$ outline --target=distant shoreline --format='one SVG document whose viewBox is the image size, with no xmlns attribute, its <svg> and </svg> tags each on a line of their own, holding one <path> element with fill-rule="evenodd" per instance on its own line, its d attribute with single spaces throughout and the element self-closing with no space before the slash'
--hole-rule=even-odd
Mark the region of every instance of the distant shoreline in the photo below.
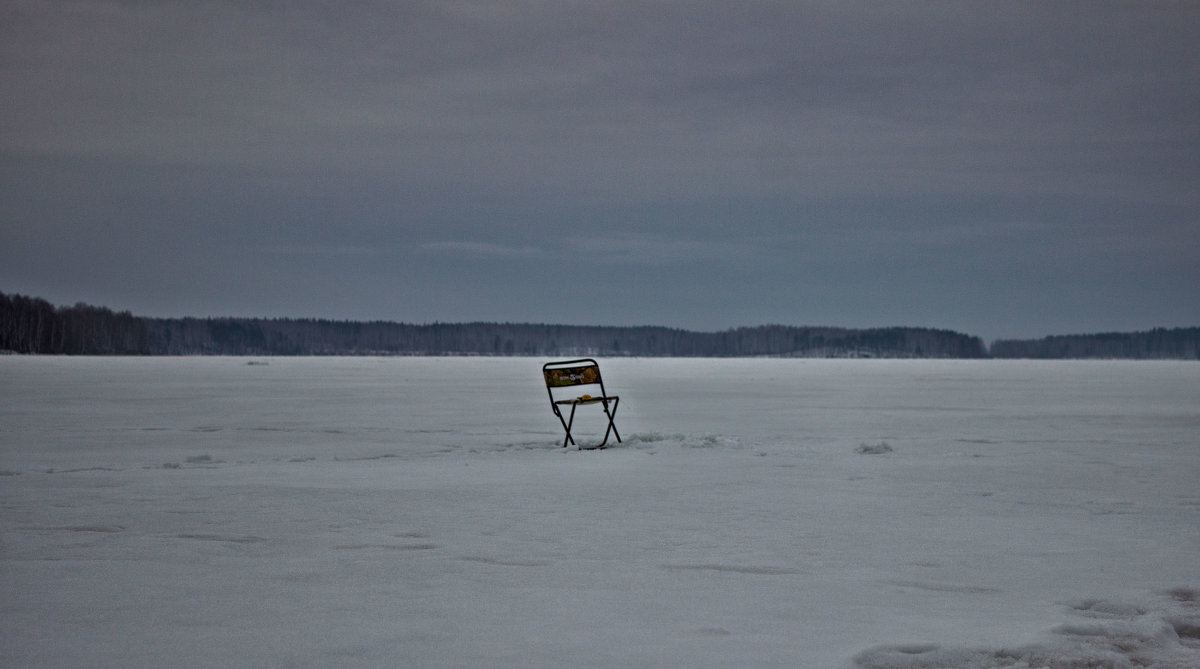
<svg viewBox="0 0 1200 669">
<path fill-rule="evenodd" d="M 718 332 L 700 332 L 657 326 L 591 326 L 487 322 L 415 324 L 384 321 L 345 321 L 279 318 L 149 318 L 80 303 L 70 307 L 55 306 L 40 298 L 0 293 L 0 350 L 22 354 L 121 355 L 363 356 L 368 355 L 426 356 L 488 356 L 729 357 L 1002 359 L 1091 359 L 1200 360 L 1200 327 L 1160 328 L 1138 332 L 1059 335 L 1027 340 L 1003 339 L 986 346 L 980 337 L 947 330 L 916 327 L 853 328 L 770 325 L 737 328 Z"/>
</svg>

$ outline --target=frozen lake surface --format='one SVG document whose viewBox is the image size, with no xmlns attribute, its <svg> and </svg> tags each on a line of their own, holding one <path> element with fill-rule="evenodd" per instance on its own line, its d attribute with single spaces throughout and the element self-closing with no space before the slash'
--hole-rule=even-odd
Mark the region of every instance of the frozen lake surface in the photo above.
<svg viewBox="0 0 1200 669">
<path fill-rule="evenodd" d="M 616 423 L 625 442 L 603 451 L 564 450 L 535 358 L 77 358 L 0 356 L 0 665 L 8 667 L 700 667 L 965 668 L 1200 667 L 1200 363 L 1182 362 L 887 361 L 614 359 L 601 361 L 608 389 L 622 397 Z M 599 436 L 599 409 L 587 406 L 577 436 Z"/>
</svg>

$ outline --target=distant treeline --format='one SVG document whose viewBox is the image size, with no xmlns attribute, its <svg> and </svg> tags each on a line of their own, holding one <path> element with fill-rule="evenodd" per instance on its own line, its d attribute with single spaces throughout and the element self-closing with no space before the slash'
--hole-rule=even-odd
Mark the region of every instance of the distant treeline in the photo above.
<svg viewBox="0 0 1200 669">
<path fill-rule="evenodd" d="M 990 350 L 992 356 L 998 358 L 1069 359 L 1107 358 L 1118 359 L 1200 359 L 1200 327 L 1170 329 L 1160 328 L 1142 332 L 1052 336 L 1034 340 L 999 340 L 993 343 Z"/>
<path fill-rule="evenodd" d="M 136 317 L 128 312 L 115 313 L 106 308 L 89 306 L 81 303 L 73 307 L 56 307 L 41 299 L 0 293 L 0 350 L 22 353 L 76 354 L 91 355 L 143 355 L 151 353 L 147 319 Z"/>
<path fill-rule="evenodd" d="M 0 350 L 22 353 L 103 355 L 361 355 L 620 356 L 738 357 L 761 356 L 926 358 L 988 358 L 990 353 L 980 338 L 946 330 L 905 327 L 863 329 L 779 326 L 744 327 L 720 332 L 697 332 L 661 327 L 623 327 L 496 323 L 416 324 L 377 321 L 361 322 L 303 319 L 217 318 L 148 318 L 83 304 L 58 308 L 42 299 L 0 293 Z M 1200 328 L 1122 335 L 1095 335 L 1099 338 L 1125 337 L 1137 339 L 1154 335 L 1149 344 L 1097 348 L 1097 355 L 1084 355 L 1083 343 L 1066 348 L 1041 345 L 1046 341 L 1090 339 L 1086 336 L 997 342 L 990 354 L 997 357 L 1102 357 L 1197 358 Z"/>
<path fill-rule="evenodd" d="M 823 327 L 762 326 L 711 333 L 659 327 L 619 327 L 497 323 L 411 324 L 388 322 L 356 322 L 304 319 L 214 318 L 147 318 L 83 304 L 58 308 L 41 299 L 0 293 L 0 349 L 24 353 L 112 355 L 425 355 L 566 356 L 714 356 L 897 357 L 976 358 L 987 356 L 981 339 L 949 331 L 918 328 L 884 328 L 860 330 Z"/>
</svg>

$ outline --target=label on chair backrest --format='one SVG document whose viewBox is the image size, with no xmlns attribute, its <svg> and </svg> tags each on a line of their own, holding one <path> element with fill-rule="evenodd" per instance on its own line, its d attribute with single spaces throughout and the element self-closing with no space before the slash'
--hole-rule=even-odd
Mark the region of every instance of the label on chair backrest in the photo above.
<svg viewBox="0 0 1200 669">
<path fill-rule="evenodd" d="M 581 367 L 574 367 L 544 370 L 547 385 L 553 387 L 560 387 L 599 383 L 599 371 L 597 366 L 583 366 Z"/>
</svg>

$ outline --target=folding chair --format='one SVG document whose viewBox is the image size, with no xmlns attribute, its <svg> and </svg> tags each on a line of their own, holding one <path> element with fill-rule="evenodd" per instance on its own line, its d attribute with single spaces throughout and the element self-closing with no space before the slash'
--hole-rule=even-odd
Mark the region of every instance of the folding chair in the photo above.
<svg viewBox="0 0 1200 669">
<path fill-rule="evenodd" d="M 547 363 L 542 368 L 552 408 L 566 432 L 563 447 L 576 443 L 571 432 L 577 408 L 581 405 L 592 404 L 600 404 L 609 422 L 602 441 L 598 444 L 587 448 L 604 448 L 611 432 L 619 443 L 621 440 L 614 423 L 614 419 L 620 397 L 608 395 L 604 387 L 598 364 L 594 359 L 587 358 Z M 562 395 L 562 389 L 570 388 L 573 394 L 579 386 L 598 386 L 599 395 L 582 394 L 566 399 L 557 399 L 556 390 Z M 570 416 L 565 419 L 559 407 L 570 405 Z"/>
</svg>

